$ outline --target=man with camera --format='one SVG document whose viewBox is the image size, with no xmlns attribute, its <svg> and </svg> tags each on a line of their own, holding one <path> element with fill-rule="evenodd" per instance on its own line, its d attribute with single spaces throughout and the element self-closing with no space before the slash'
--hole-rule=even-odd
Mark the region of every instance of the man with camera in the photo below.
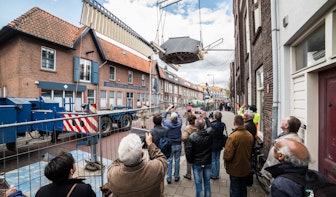
<svg viewBox="0 0 336 197">
<path fill-rule="evenodd" d="M 176 110 L 175 106 L 171 104 L 163 114 L 162 116 L 163 126 L 167 127 L 168 129 L 168 139 L 169 137 L 172 143 L 172 151 L 170 156 L 168 159 L 167 181 L 168 184 L 170 184 L 172 179 L 172 168 L 173 158 L 175 162 L 174 165 L 174 178 L 175 182 L 178 182 L 180 178 L 180 159 L 182 147 L 181 143 L 182 141 L 182 134 L 181 130 L 182 124 L 182 119 L 180 115 Z M 170 114 L 170 120 L 167 119 L 167 116 L 169 112 Z"/>
<path fill-rule="evenodd" d="M 108 183 L 108 187 L 115 197 L 120 196 L 126 197 L 135 196 L 163 196 L 164 179 L 167 168 L 167 163 L 165 155 L 160 150 L 152 141 L 152 136 L 150 133 L 146 133 L 146 140 L 150 160 L 144 160 L 143 157 L 144 153 L 142 149 L 143 143 L 137 134 L 131 133 L 122 139 L 119 145 L 118 150 L 119 159 L 116 159 L 109 168 L 107 173 Z"/>
</svg>

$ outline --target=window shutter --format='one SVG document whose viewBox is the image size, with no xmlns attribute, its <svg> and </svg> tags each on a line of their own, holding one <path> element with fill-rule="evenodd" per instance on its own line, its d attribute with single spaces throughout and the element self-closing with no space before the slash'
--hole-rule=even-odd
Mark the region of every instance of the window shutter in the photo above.
<svg viewBox="0 0 336 197">
<path fill-rule="evenodd" d="M 74 56 L 74 82 L 79 82 L 79 68 L 80 58 L 78 56 Z"/>
<path fill-rule="evenodd" d="M 99 67 L 98 62 L 94 61 L 92 61 L 92 71 L 91 75 L 92 77 L 91 79 L 91 83 L 97 85 L 99 81 Z"/>
</svg>

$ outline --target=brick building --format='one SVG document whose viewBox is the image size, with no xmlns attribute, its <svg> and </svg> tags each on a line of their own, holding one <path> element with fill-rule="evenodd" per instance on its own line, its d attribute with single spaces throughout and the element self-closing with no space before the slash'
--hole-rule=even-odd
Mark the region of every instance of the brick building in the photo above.
<svg viewBox="0 0 336 197">
<path fill-rule="evenodd" d="M 272 132 L 272 113 L 273 91 L 272 52 L 271 21 L 270 12 L 270 1 L 264 0 L 255 0 L 251 1 L 243 0 L 235 0 L 233 4 L 235 23 L 235 60 L 231 65 L 231 71 L 232 75 L 231 90 L 233 90 L 233 99 L 235 103 L 240 105 L 244 104 L 251 105 L 256 105 L 259 113 L 261 114 L 260 119 L 259 130 L 263 133 L 266 147 L 271 146 Z"/>
<path fill-rule="evenodd" d="M 127 105 L 134 108 L 141 106 L 140 102 L 145 102 L 153 107 L 157 106 L 153 99 L 164 100 L 159 96 L 164 94 L 166 90 L 162 88 L 164 83 L 158 83 L 159 77 L 155 68 L 157 63 L 140 53 L 118 42 L 87 27 L 79 28 L 36 7 L 16 19 L 0 30 L 0 97 L 37 97 L 42 96 L 57 101 L 68 110 L 81 110 L 81 103 L 97 103 L 98 109 L 109 109 L 113 106 Z M 152 48 L 148 42 L 141 40 L 147 47 Z M 185 87 L 191 91 L 198 91 L 198 89 Z M 184 84 L 178 82 L 179 86 Z M 161 81 L 166 79 L 161 77 Z M 179 94 L 184 98 L 183 94 Z"/>
<path fill-rule="evenodd" d="M 232 88 L 237 85 L 235 101 L 239 102 L 254 103 L 260 108 L 259 102 L 261 101 L 261 114 L 265 144 L 269 147 L 271 141 L 275 139 L 280 132 L 280 122 L 283 117 L 294 116 L 300 119 L 302 124 L 299 133 L 310 153 L 313 161 L 309 167 L 313 169 L 318 170 L 328 177 L 330 181 L 336 182 L 336 176 L 334 170 L 336 166 L 336 157 L 335 142 L 336 136 L 335 127 L 336 107 L 335 103 L 336 77 L 336 41 L 336 17 L 335 13 L 336 2 L 331 0 L 300 0 L 294 1 L 286 0 L 278 1 L 254 0 L 250 1 L 234 0 L 236 51 L 236 58 L 232 65 Z M 306 6 L 302 10 L 302 5 Z"/>
</svg>

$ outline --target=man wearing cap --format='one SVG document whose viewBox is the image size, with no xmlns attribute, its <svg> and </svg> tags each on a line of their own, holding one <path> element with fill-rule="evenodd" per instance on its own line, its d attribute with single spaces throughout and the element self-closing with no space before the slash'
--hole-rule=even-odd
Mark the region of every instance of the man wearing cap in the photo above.
<svg viewBox="0 0 336 197">
<path fill-rule="evenodd" d="M 163 125 L 168 128 L 168 138 L 170 138 L 172 143 L 172 153 L 168 159 L 168 168 L 166 176 L 167 176 L 167 183 L 170 184 L 172 179 L 172 169 L 173 157 L 174 159 L 174 178 L 175 182 L 178 182 L 180 178 L 180 173 L 179 175 L 180 167 L 180 162 L 181 150 L 182 148 L 181 143 L 182 139 L 181 138 L 182 134 L 181 130 L 182 124 L 182 119 L 179 113 L 175 111 L 177 110 L 176 109 L 173 104 L 167 108 L 167 109 L 162 115 L 162 117 Z M 170 113 L 170 120 L 167 119 L 167 114 Z"/>
</svg>

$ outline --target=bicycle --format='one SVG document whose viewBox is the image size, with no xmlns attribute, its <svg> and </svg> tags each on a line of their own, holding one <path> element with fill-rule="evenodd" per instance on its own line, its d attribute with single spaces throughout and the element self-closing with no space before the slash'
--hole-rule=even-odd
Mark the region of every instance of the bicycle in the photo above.
<svg viewBox="0 0 336 197">
<path fill-rule="evenodd" d="M 270 181 L 263 176 L 261 172 L 262 169 L 265 162 L 266 162 L 267 156 L 266 156 L 261 152 L 262 146 L 263 148 L 263 143 L 256 143 L 258 144 L 254 146 L 252 150 L 251 165 L 252 173 L 256 175 L 256 179 L 261 187 L 267 195 L 270 193 L 269 187 L 270 183 Z"/>
</svg>

